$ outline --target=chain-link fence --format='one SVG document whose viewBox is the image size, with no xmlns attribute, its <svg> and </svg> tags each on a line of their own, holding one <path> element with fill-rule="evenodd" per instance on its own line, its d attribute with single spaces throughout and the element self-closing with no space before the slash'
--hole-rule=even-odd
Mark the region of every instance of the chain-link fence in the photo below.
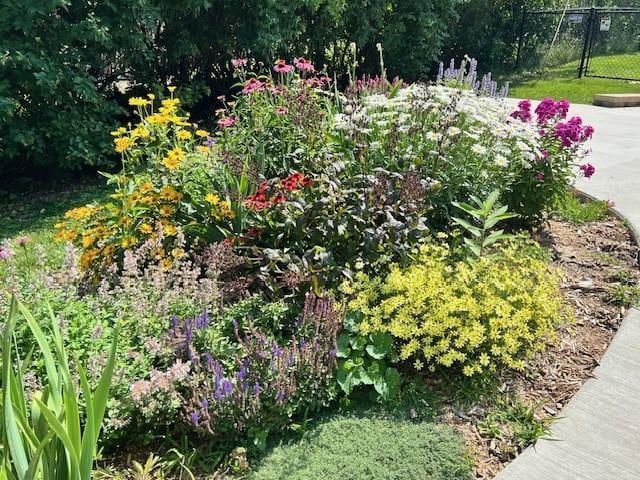
<svg viewBox="0 0 640 480">
<path fill-rule="evenodd" d="M 572 72 L 579 76 L 587 76 L 634 80 L 640 80 L 640 8 L 616 8 L 595 7 L 585 8 L 530 11 L 524 13 L 521 25 L 516 70 L 534 71 L 555 68 L 560 69 L 567 73 Z"/>
</svg>

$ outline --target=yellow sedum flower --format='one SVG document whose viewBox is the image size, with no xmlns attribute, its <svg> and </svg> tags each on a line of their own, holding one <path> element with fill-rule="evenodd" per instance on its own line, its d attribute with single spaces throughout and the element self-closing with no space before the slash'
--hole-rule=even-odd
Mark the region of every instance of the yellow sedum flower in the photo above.
<svg viewBox="0 0 640 480">
<path fill-rule="evenodd" d="M 372 279 L 362 272 L 356 272 L 354 281 L 342 286 L 341 291 L 352 296 L 348 308 L 362 313 L 363 320 L 360 326 L 362 333 L 388 332 L 396 339 L 401 360 L 413 359 L 415 368 L 419 370 L 425 365 L 431 370 L 440 367 L 460 369 L 465 376 L 472 376 L 494 371 L 503 366 L 518 370 L 525 369 L 525 359 L 545 347 L 548 341 L 554 337 L 555 327 L 567 315 L 558 289 L 559 277 L 542 259 L 522 254 L 522 243 L 513 242 L 504 246 L 495 256 L 483 257 L 472 263 L 455 259 L 447 245 L 428 244 L 421 247 L 416 262 L 405 268 L 394 266 L 385 279 Z"/>
</svg>

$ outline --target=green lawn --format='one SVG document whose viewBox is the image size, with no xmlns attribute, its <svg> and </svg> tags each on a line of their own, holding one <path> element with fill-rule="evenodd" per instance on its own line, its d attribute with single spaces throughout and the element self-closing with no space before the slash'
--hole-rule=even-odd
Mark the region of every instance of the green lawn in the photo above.
<svg viewBox="0 0 640 480">
<path fill-rule="evenodd" d="M 0 204 L 3 213 L 0 217 L 0 243 L 5 239 L 11 239 L 24 235 L 30 238 L 30 250 L 37 244 L 42 247 L 47 257 L 55 262 L 60 262 L 65 247 L 62 243 L 54 241 L 55 231 L 54 225 L 63 218 L 66 211 L 72 208 L 90 203 L 95 200 L 102 201 L 106 198 L 110 190 L 101 177 L 96 177 L 80 181 L 50 184 L 32 182 L 29 187 L 14 191 L 0 190 Z"/>
<path fill-rule="evenodd" d="M 511 86 L 509 96 L 518 98 L 540 99 L 546 97 L 565 98 L 574 103 L 592 104 L 594 95 L 601 93 L 640 93 L 640 81 L 627 81 L 589 77 L 577 78 L 578 60 L 560 66 L 551 68 L 547 72 L 540 74 L 533 78 L 529 75 L 511 79 Z M 624 75 L 640 78 L 640 53 L 602 57 L 596 57 L 591 61 L 590 72 L 601 74 L 607 71 L 606 65 L 612 62 L 625 66 Z M 618 74 L 622 73 L 621 69 Z"/>
</svg>

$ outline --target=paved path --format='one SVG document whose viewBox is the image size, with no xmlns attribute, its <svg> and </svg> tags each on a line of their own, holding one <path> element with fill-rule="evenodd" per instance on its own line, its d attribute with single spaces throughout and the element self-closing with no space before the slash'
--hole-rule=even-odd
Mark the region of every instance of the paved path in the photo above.
<svg viewBox="0 0 640 480">
<path fill-rule="evenodd" d="M 615 336 L 600 365 L 594 372 L 595 378 L 588 380 L 562 411 L 553 426 L 551 440 L 539 440 L 534 448 L 529 448 L 497 476 L 495 480 L 640 480 L 640 311 L 632 310 Z M 582 105 L 573 106 L 569 114 L 580 115 L 597 130 L 592 143 L 593 153 L 590 161 L 597 168 L 596 175 L 590 180 L 581 180 L 577 187 L 593 196 L 614 201 L 616 209 L 628 219 L 636 231 L 640 233 L 640 108 L 611 109 Z"/>
</svg>

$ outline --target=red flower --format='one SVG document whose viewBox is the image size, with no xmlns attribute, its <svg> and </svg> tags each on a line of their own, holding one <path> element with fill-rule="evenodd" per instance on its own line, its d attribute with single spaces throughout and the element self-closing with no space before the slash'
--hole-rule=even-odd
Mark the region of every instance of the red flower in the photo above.
<svg viewBox="0 0 640 480">
<path fill-rule="evenodd" d="M 289 191 L 294 191 L 302 187 L 306 187 L 310 185 L 311 181 L 308 177 L 299 172 L 295 172 L 289 176 L 282 181 L 282 187 Z"/>
<path fill-rule="evenodd" d="M 278 193 L 272 198 L 271 202 L 275 205 L 283 203 L 287 200 L 287 197 L 281 193 Z"/>
</svg>

